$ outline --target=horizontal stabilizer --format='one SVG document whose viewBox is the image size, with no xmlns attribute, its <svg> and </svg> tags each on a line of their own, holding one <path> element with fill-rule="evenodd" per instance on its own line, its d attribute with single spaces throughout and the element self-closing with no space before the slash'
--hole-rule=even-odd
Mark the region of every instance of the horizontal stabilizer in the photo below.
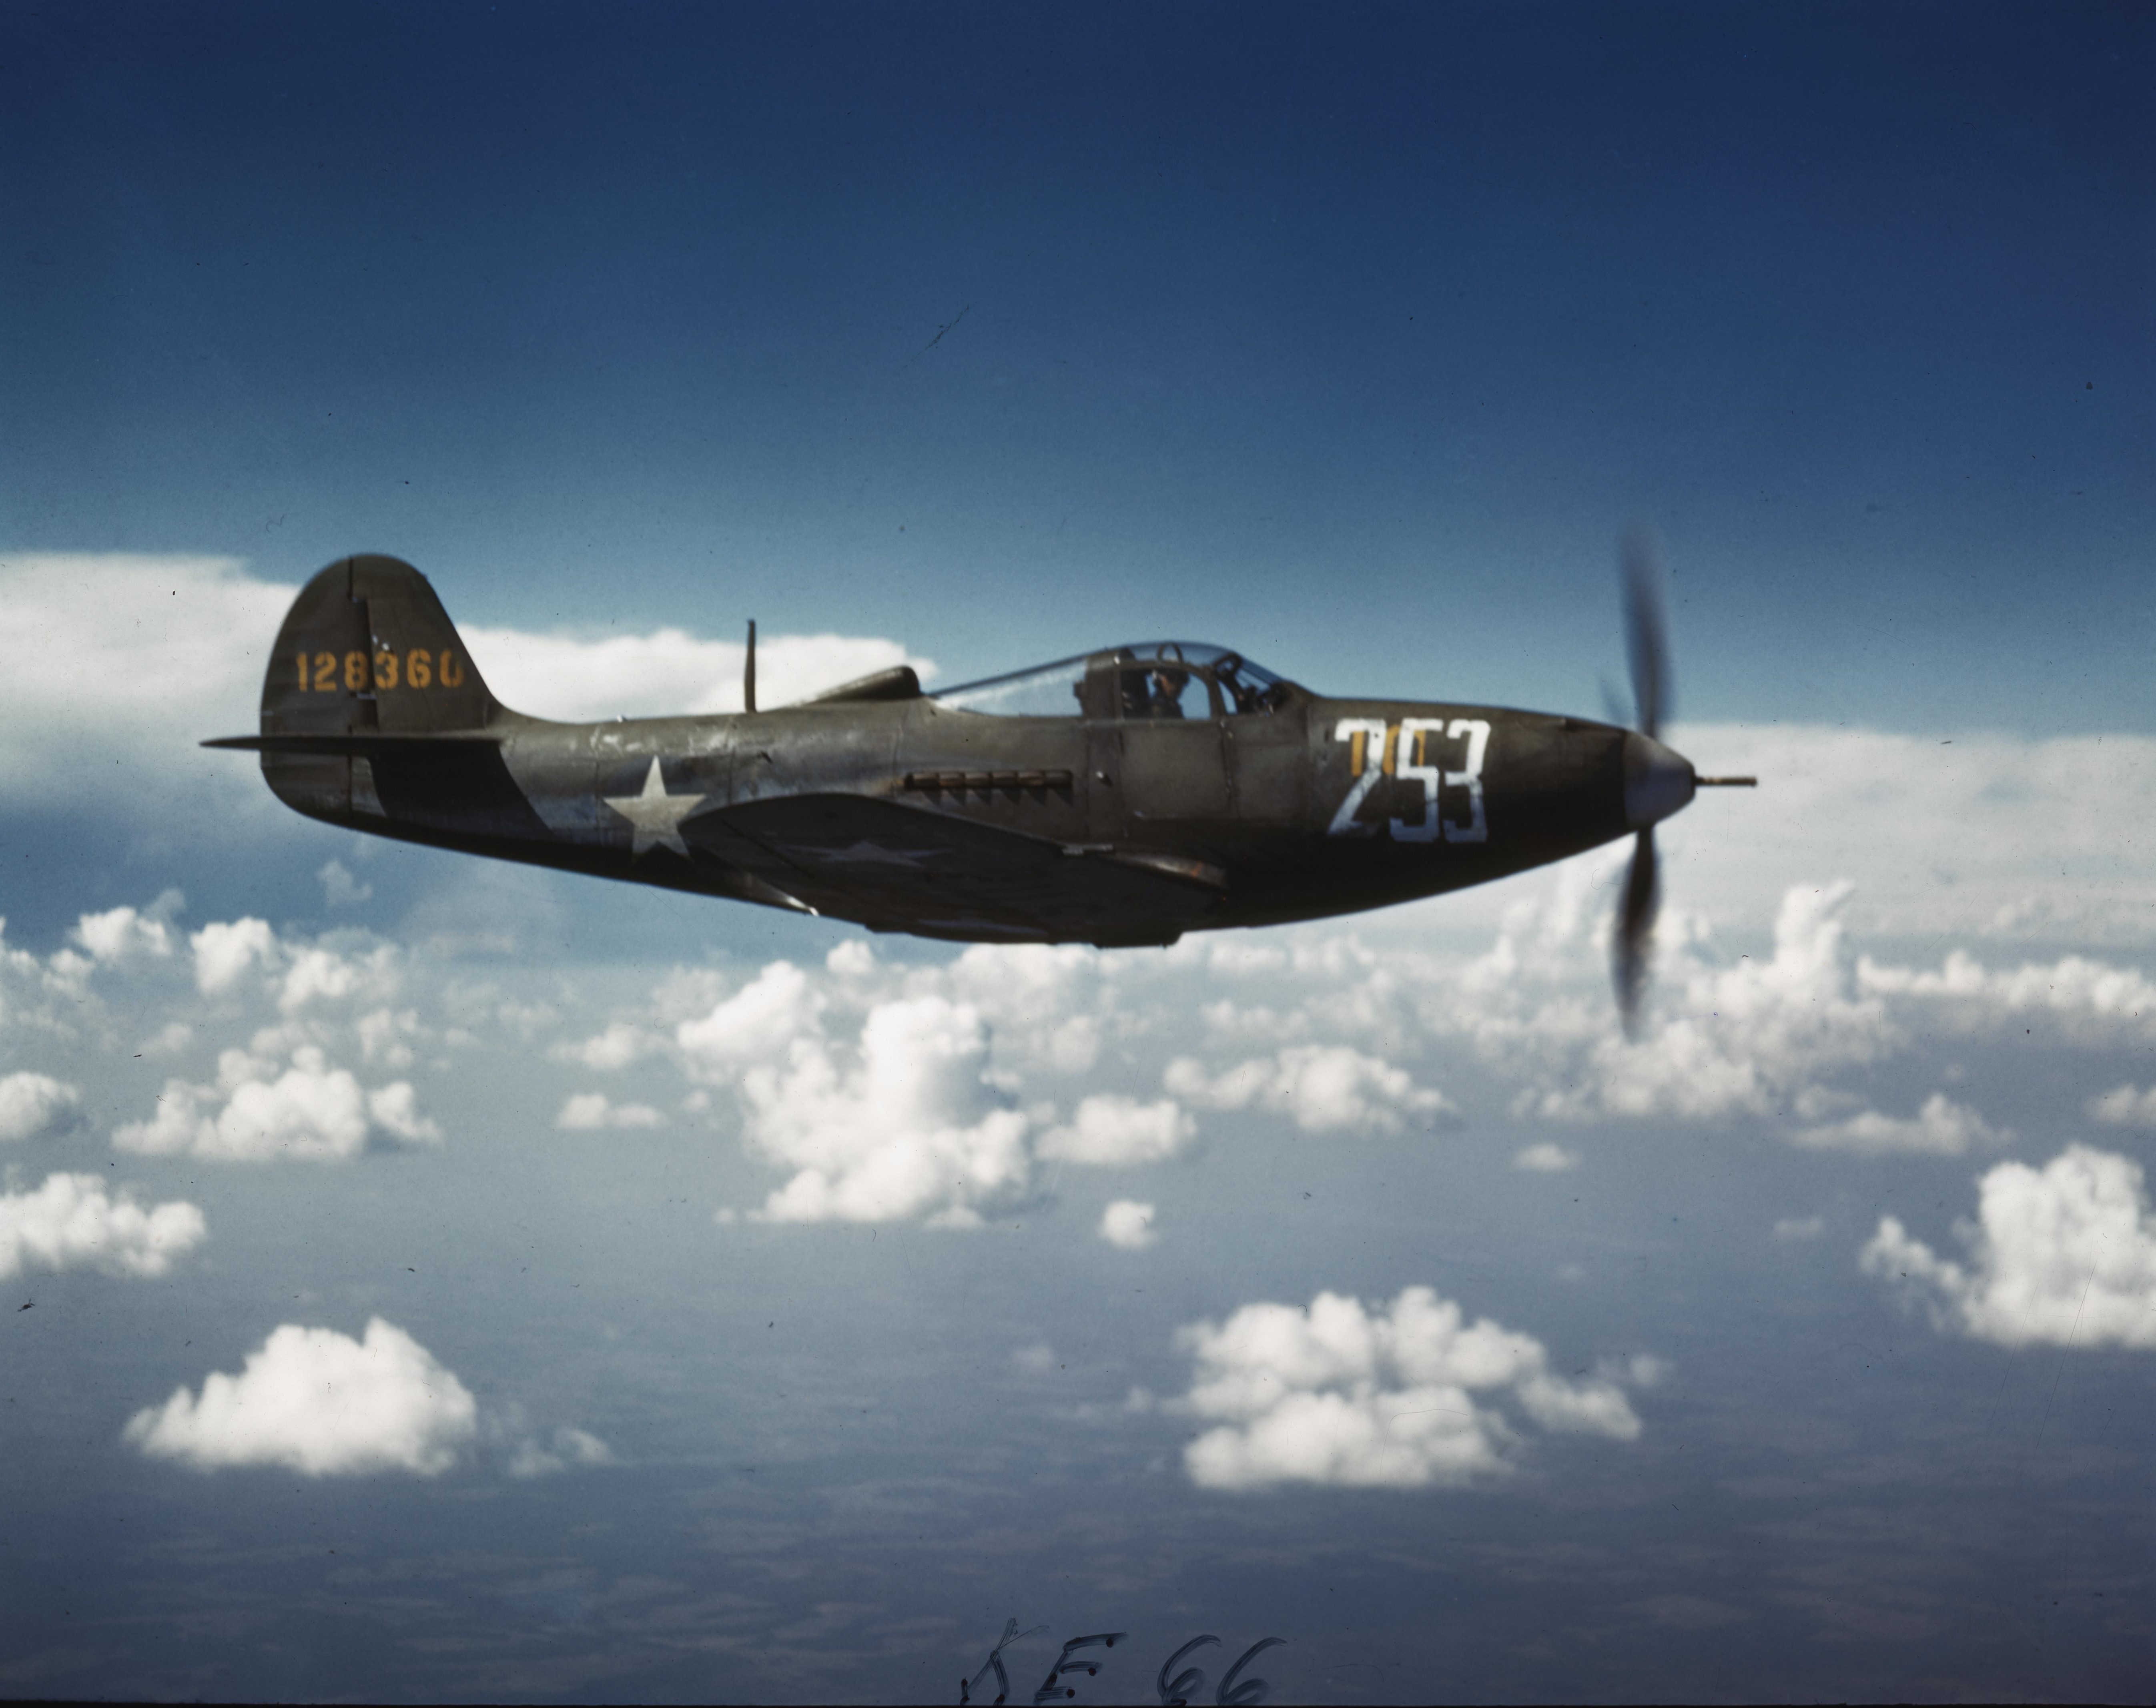
<svg viewBox="0 0 2156 1708">
<path fill-rule="evenodd" d="M 202 747 L 295 755 L 365 757 L 415 753 L 424 750 L 470 746 L 475 744 L 499 745 L 501 735 L 480 730 L 444 733 L 386 734 L 380 732 L 324 734 L 285 734 L 218 738 L 201 741 Z"/>
</svg>

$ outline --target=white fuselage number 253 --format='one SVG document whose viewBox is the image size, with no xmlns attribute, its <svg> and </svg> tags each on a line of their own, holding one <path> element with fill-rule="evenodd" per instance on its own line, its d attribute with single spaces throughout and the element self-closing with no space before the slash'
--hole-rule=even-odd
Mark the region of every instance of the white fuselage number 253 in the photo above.
<svg viewBox="0 0 2156 1708">
<path fill-rule="evenodd" d="M 1359 821 L 1357 816 L 1373 786 L 1385 775 L 1421 783 L 1424 807 L 1418 820 L 1392 818 L 1385 824 L 1393 840 L 1405 842 L 1480 843 L 1487 839 L 1481 772 L 1491 728 L 1487 721 L 1471 719 L 1407 718 L 1392 725 L 1378 719 L 1343 718 L 1337 723 L 1332 739 L 1350 743 L 1350 767 L 1355 779 L 1327 828 L 1331 836 L 1374 835 L 1378 826 Z M 1450 771 L 1430 762 L 1430 746 L 1438 740 L 1457 741 L 1466 740 L 1463 767 Z M 1440 787 L 1467 789 L 1469 817 L 1465 823 L 1440 817 Z"/>
</svg>

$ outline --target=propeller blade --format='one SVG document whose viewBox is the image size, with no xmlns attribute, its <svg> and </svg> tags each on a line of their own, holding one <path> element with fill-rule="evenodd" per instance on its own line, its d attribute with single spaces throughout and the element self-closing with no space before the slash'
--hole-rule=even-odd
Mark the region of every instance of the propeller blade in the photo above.
<svg viewBox="0 0 2156 1708">
<path fill-rule="evenodd" d="M 1650 738 L 1657 738 L 1662 718 L 1670 709 L 1671 690 L 1663 567 L 1654 539 L 1644 524 L 1635 524 L 1625 535 L 1621 551 L 1627 640 L 1638 730 Z"/>
<path fill-rule="evenodd" d="M 1651 827 L 1638 833 L 1613 941 L 1613 976 L 1626 1036 L 1635 1041 L 1659 901 L 1658 859 Z"/>
</svg>

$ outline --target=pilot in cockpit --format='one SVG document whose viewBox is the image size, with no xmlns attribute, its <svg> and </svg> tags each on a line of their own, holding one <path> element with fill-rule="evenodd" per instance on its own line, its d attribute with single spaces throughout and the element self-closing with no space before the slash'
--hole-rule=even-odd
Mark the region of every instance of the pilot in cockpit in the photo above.
<svg viewBox="0 0 2156 1708">
<path fill-rule="evenodd" d="M 1181 719 L 1186 716 L 1181 701 L 1191 680 L 1191 672 L 1160 664 L 1120 672 L 1120 693 L 1122 715 L 1127 720 Z"/>
</svg>

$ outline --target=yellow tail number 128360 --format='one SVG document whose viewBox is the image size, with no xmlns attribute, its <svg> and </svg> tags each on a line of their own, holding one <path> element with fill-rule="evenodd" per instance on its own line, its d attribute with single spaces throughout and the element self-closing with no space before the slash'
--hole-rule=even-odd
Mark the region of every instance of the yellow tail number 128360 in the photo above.
<svg viewBox="0 0 2156 1708">
<path fill-rule="evenodd" d="M 310 655 L 303 651 L 297 654 L 298 685 L 302 692 L 334 693 L 341 688 L 354 692 L 395 690 L 401 685 L 424 690 L 439 681 L 444 687 L 457 688 L 465 680 L 464 667 L 453 650 L 442 649 L 438 655 L 419 648 L 411 649 L 402 656 L 385 647 L 377 649 L 370 660 L 367 654 L 356 649 L 341 656 L 326 651 Z"/>
</svg>

